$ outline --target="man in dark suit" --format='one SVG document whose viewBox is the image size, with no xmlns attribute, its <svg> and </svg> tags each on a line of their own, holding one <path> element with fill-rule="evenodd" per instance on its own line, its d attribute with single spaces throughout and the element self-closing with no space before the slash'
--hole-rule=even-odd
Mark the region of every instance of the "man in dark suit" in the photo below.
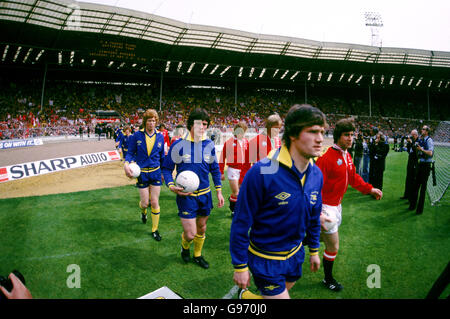
<svg viewBox="0 0 450 319">
<path fill-rule="evenodd" d="M 418 131 L 414 129 L 411 131 L 411 135 L 407 139 L 407 146 L 406 146 L 408 154 L 407 171 L 405 183 L 405 188 L 404 193 L 401 199 L 408 199 L 412 193 L 412 189 L 414 185 L 415 181 L 416 172 L 418 164 L 417 147 L 418 135 Z"/>
</svg>

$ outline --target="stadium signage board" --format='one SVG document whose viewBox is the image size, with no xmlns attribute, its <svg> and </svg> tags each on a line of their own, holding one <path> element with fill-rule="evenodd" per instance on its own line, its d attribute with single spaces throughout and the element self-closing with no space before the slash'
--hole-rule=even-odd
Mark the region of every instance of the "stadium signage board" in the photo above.
<svg viewBox="0 0 450 319">
<path fill-rule="evenodd" d="M 55 172 L 71 169 L 120 160 L 120 156 L 117 150 L 110 151 L 78 155 L 44 160 L 12 165 L 4 167 L 0 167 L 0 182 L 6 182 Z"/>
<path fill-rule="evenodd" d="M 26 139 L 24 140 L 10 140 L 0 141 L 0 149 L 7 149 L 12 148 L 27 147 L 32 146 L 43 145 L 43 143 L 42 139 Z"/>
<path fill-rule="evenodd" d="M 96 122 L 97 123 L 111 123 L 120 122 L 120 119 L 118 118 L 104 118 L 98 119 L 97 117 Z"/>
</svg>

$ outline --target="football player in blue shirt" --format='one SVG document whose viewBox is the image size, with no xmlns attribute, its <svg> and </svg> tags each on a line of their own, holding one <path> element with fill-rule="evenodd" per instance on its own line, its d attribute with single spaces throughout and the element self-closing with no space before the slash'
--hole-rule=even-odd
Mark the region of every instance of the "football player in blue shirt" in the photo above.
<svg viewBox="0 0 450 319">
<path fill-rule="evenodd" d="M 128 151 L 125 158 L 124 168 L 126 176 L 133 178 L 128 164 L 135 161 L 141 169 L 141 173 L 137 180 L 136 186 L 139 188 L 140 199 L 141 217 L 144 224 L 147 222 L 147 210 L 150 198 L 152 225 L 152 236 L 157 242 L 162 239 L 158 231 L 160 215 L 160 208 L 159 204 L 160 188 L 162 184 L 160 168 L 164 159 L 164 138 L 162 134 L 155 129 L 159 119 L 157 112 L 153 109 L 149 109 L 143 115 L 142 128 L 130 136 L 128 142 Z"/>
<path fill-rule="evenodd" d="M 322 206 L 321 192 L 324 179 L 319 168 L 314 164 L 312 158 L 320 156 L 326 123 L 325 115 L 318 109 L 309 105 L 295 105 L 290 108 L 285 120 L 285 131 L 283 137 L 283 144 L 280 148 L 272 150 L 266 158 L 256 163 L 247 173 L 241 187 L 230 232 L 230 250 L 234 273 L 233 280 L 242 290 L 239 298 L 248 299 L 257 297 L 246 288 L 250 285 L 250 270 L 253 276 L 254 281 L 263 298 L 278 299 L 290 298 L 289 290 L 302 275 L 302 266 L 305 256 L 305 245 L 309 245 L 310 269 L 314 272 L 319 269 L 320 261 L 318 254 L 321 226 L 320 217 Z"/>
<path fill-rule="evenodd" d="M 193 261 L 201 267 L 206 269 L 209 268 L 209 264 L 202 255 L 202 250 L 205 239 L 205 235 L 208 218 L 213 207 L 209 178 L 209 174 L 211 173 L 215 187 L 218 201 L 218 207 L 222 207 L 224 203 L 221 187 L 221 175 L 215 152 L 215 147 L 214 142 L 205 138 L 205 132 L 210 122 L 209 114 L 204 110 L 199 108 L 192 111 L 188 117 L 187 126 L 188 132 L 185 137 L 176 141 L 171 145 L 162 167 L 162 172 L 166 183 L 170 190 L 176 194 L 176 200 L 183 229 L 181 244 L 182 245 L 181 256 L 184 262 L 190 262 L 190 245 L 194 242 L 194 256 Z M 192 193 L 184 193 L 182 188 L 175 185 L 172 174 L 175 168 L 178 175 L 182 171 L 190 170 L 194 172 L 198 175 L 200 182 L 198 189 Z"/>
</svg>

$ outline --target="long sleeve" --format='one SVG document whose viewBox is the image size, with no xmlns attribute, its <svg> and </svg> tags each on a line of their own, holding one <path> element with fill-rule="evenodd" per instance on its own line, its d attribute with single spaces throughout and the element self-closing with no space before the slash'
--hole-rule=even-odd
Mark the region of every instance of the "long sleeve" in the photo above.
<svg viewBox="0 0 450 319">
<path fill-rule="evenodd" d="M 229 143 L 225 142 L 219 158 L 219 167 L 221 174 L 224 174 L 224 171 L 226 159 L 227 145 Z"/>
<path fill-rule="evenodd" d="M 165 156 L 162 164 L 161 169 L 166 185 L 170 187 L 170 186 L 175 184 L 173 178 L 172 173 L 175 168 L 175 163 L 173 159 L 175 155 L 175 151 L 178 140 L 173 143 L 169 149 L 167 156 Z"/>
<path fill-rule="evenodd" d="M 221 172 L 217 160 L 214 143 L 212 142 L 211 141 L 212 146 L 211 153 L 211 155 L 213 159 L 211 163 L 209 164 L 212 177 L 214 185 L 216 190 L 221 190 L 221 185 L 222 187 L 221 180 Z"/>
<path fill-rule="evenodd" d="M 253 166 L 246 175 L 240 189 L 240 191 L 235 209 L 235 214 L 232 222 L 230 234 L 230 251 L 232 259 L 232 263 L 237 271 L 247 269 L 249 238 L 249 230 L 253 223 L 254 215 L 258 210 L 262 201 L 262 191 L 254 191 L 259 189 L 261 189 L 262 182 L 259 167 Z"/>
<path fill-rule="evenodd" d="M 160 166 L 161 168 L 163 164 L 165 159 L 165 150 L 163 146 L 160 150 L 160 155 L 159 153 L 160 159 Z M 163 138 L 164 140 L 164 135 Z"/>
<path fill-rule="evenodd" d="M 304 241 L 305 245 L 309 246 L 310 255 L 317 255 L 319 250 L 320 244 L 320 236 L 321 228 L 320 217 L 322 210 L 322 197 L 321 192 L 317 196 L 317 200 L 315 205 L 313 207 L 311 217 L 306 232 L 306 236 Z M 320 186 L 322 190 L 323 181 Z"/>
<path fill-rule="evenodd" d="M 128 151 L 125 157 L 125 161 L 128 162 L 136 161 L 136 156 L 137 146 L 136 137 L 134 134 L 130 136 L 128 140 Z"/>
</svg>

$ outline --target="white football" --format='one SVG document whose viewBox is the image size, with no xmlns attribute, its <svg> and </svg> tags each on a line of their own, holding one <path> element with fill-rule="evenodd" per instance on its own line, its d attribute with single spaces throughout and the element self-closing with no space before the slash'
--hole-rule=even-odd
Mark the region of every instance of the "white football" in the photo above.
<svg viewBox="0 0 450 319">
<path fill-rule="evenodd" d="M 187 170 L 178 174 L 175 181 L 176 185 L 183 188 L 183 191 L 187 193 L 196 191 L 198 189 L 200 181 L 198 176 L 195 172 L 188 170 Z"/>
<path fill-rule="evenodd" d="M 140 173 L 141 173 L 141 169 L 140 168 L 135 162 L 129 164 L 129 167 L 131 171 L 132 176 L 136 178 L 139 177 Z"/>
</svg>

